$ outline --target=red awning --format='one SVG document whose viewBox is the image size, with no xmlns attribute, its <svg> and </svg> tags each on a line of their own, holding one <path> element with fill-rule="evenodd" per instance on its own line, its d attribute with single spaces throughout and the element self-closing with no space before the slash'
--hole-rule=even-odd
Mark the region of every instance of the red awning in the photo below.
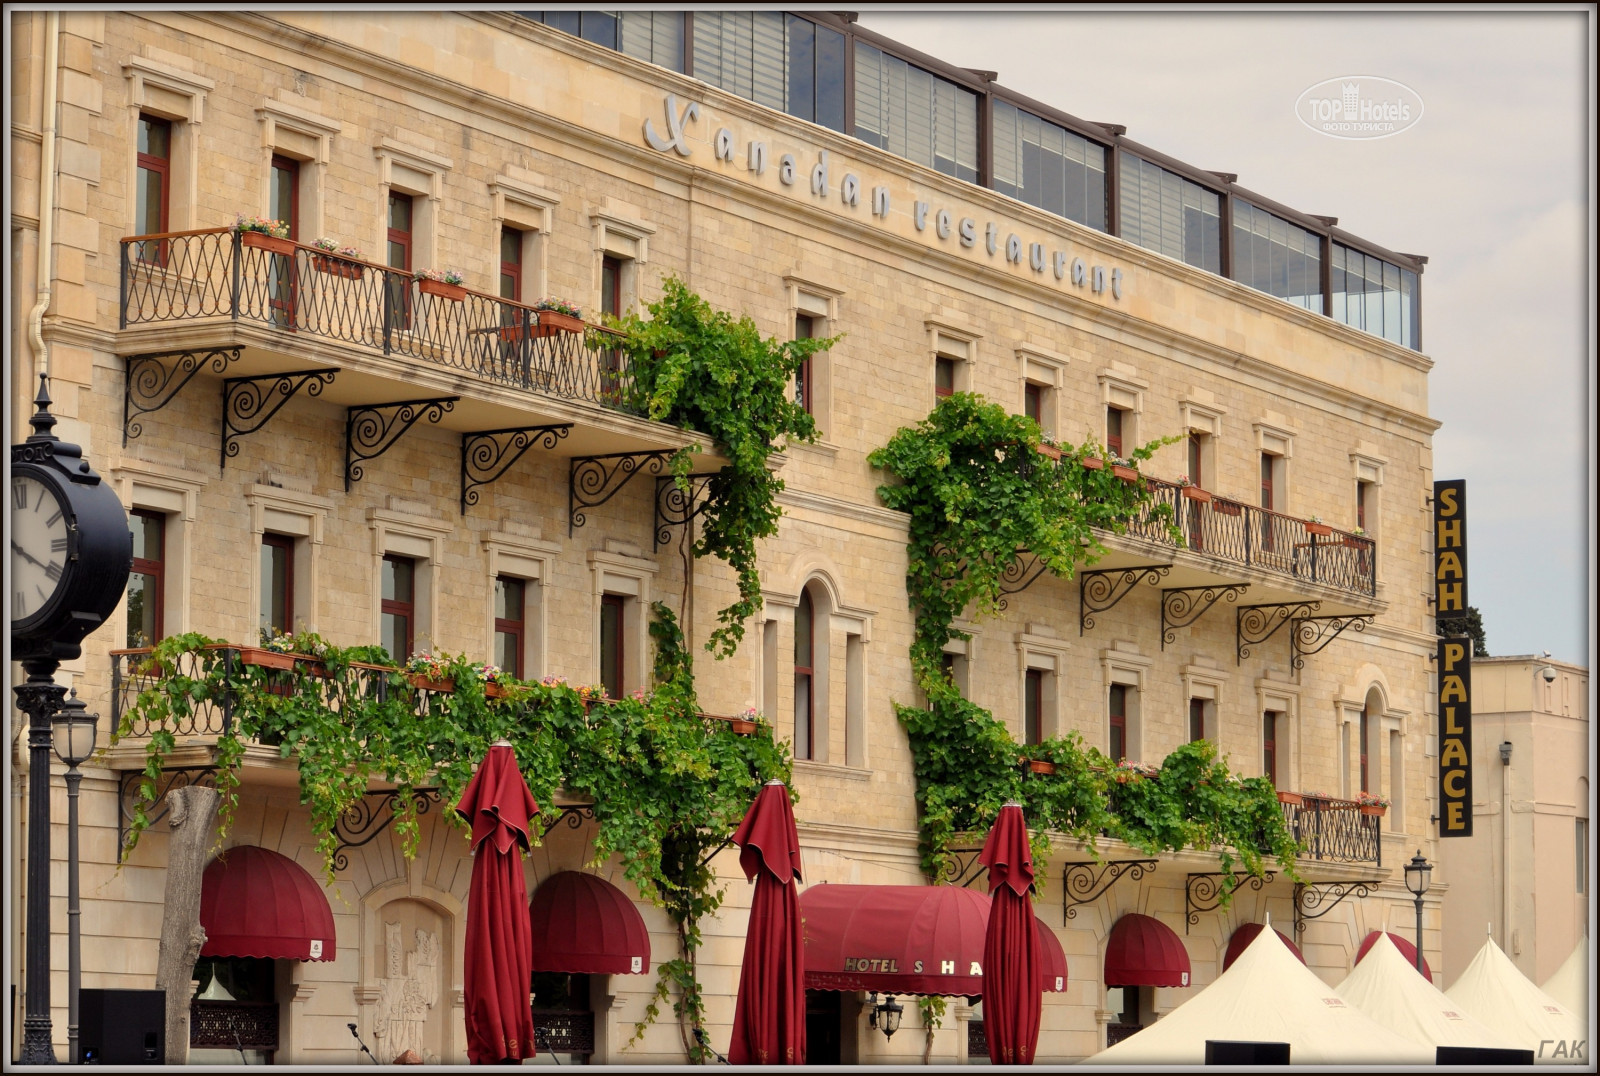
<svg viewBox="0 0 1600 1076">
<path fill-rule="evenodd" d="M 1400 935 L 1392 932 L 1388 932 L 1389 939 L 1414 968 L 1416 964 L 1417 952 L 1414 944 Z M 1360 963 L 1377 939 L 1379 931 L 1372 931 L 1365 938 L 1358 949 L 1354 963 Z M 1430 968 L 1424 956 L 1422 963 L 1423 973 L 1430 983 L 1434 982 Z"/>
<path fill-rule="evenodd" d="M 1046 992 L 1059 992 L 1067 990 L 1068 974 L 1066 957 L 1060 942 L 1053 930 L 1040 918 L 1036 925 L 1036 936 L 1039 940 L 1042 958 L 1043 978 L 1042 988 Z"/>
<path fill-rule="evenodd" d="M 333 914 L 323 890 L 306 870 L 281 853 L 255 846 L 237 846 L 221 853 L 206 866 L 202 881 L 200 920 L 207 936 L 200 955 L 212 957 L 254 957 L 299 960 L 333 961 L 337 952 Z"/>
<path fill-rule="evenodd" d="M 982 991 L 982 962 L 990 901 L 987 895 L 959 886 L 884 886 L 817 884 L 802 892 L 800 902 L 805 924 L 806 986 L 813 989 L 874 991 L 901 994 L 979 996 Z"/>
<path fill-rule="evenodd" d="M 564 870 L 549 877 L 534 891 L 529 910 L 532 929 L 533 971 L 578 974 L 638 974 L 650 971 L 650 941 L 644 921 L 632 901 L 612 884 L 592 874 Z"/>
<path fill-rule="evenodd" d="M 1119 919 L 1112 929 L 1107 946 L 1105 961 L 1105 985 L 1109 987 L 1132 986 L 1186 987 L 1190 984 L 1190 962 L 1182 941 L 1171 929 L 1152 917 L 1140 914 L 1128 914 Z"/>
<path fill-rule="evenodd" d="M 1248 947 L 1262 931 L 1263 924 L 1251 922 L 1243 924 L 1233 933 L 1225 952 L 1221 970 L 1226 971 L 1231 965 Z M 1292 954 L 1304 965 L 1305 959 L 1297 946 L 1288 936 L 1274 928 L 1275 932 Z"/>
</svg>

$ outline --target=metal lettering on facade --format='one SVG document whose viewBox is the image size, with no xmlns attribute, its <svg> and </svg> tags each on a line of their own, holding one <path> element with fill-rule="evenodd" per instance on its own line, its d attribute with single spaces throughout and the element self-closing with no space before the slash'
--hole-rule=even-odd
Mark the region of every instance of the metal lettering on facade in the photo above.
<svg viewBox="0 0 1600 1076">
<path fill-rule="evenodd" d="M 1437 645 L 1439 740 L 1440 837 L 1471 837 L 1473 832 L 1472 796 L 1471 677 L 1472 640 L 1467 637 L 1448 637 L 1440 639 Z"/>
<path fill-rule="evenodd" d="M 1011 232 L 1002 242 L 1000 224 L 988 220 L 982 226 L 982 247 L 990 258 L 1001 257 L 1008 266 L 1025 267 L 1042 281 L 1052 266 L 1055 281 L 1118 301 L 1123 297 L 1124 272 L 1120 267 L 1086 266 L 1082 258 L 1072 258 L 1070 280 L 1066 271 L 1070 254 L 1057 248 L 1046 253 L 1046 246 Z M 694 151 L 688 140 L 688 128 L 699 116 L 699 104 L 693 101 L 681 106 L 671 93 L 664 100 L 667 135 L 659 134 L 650 118 L 644 121 L 644 139 L 653 150 L 690 157 Z M 938 241 L 947 242 L 955 235 L 960 247 L 971 250 L 979 246 L 979 223 L 971 217 L 960 218 L 957 227 L 951 210 L 914 199 L 911 214 L 917 232 L 925 234 L 931 209 Z M 817 161 L 810 167 L 808 191 L 816 198 L 826 200 L 834 192 L 828 151 L 817 151 Z M 858 211 L 867 185 L 856 175 L 846 173 L 836 186 L 842 208 Z M 726 127 L 715 130 L 712 147 L 714 159 L 727 165 L 735 162 L 734 134 Z M 891 189 L 884 185 L 871 186 L 870 217 L 887 221 L 891 203 Z M 744 172 L 763 175 L 767 157 L 767 143 L 755 140 L 748 142 Z M 785 187 L 793 187 L 802 176 L 796 155 L 788 152 L 779 157 L 778 180 Z"/>
<path fill-rule="evenodd" d="M 1435 596 L 1435 615 L 1438 620 L 1465 615 L 1468 604 L 1465 480 L 1450 480 L 1434 482 L 1433 505 L 1435 549 L 1434 562 Z"/>
</svg>

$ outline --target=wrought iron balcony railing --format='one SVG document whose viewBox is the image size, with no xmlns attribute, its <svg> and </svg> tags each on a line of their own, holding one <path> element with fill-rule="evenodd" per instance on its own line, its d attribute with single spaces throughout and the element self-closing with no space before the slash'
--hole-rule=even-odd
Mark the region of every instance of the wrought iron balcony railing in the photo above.
<svg viewBox="0 0 1600 1076">
<path fill-rule="evenodd" d="M 1282 807 L 1291 832 L 1304 848 L 1302 857 L 1337 862 L 1370 863 L 1381 867 L 1381 837 L 1382 815 L 1364 813 L 1357 802 L 1300 793 L 1298 802 L 1283 802 Z"/>
<path fill-rule="evenodd" d="M 1152 505 L 1169 505 L 1188 549 L 1209 556 L 1312 583 L 1368 595 L 1376 594 L 1376 546 L 1373 539 L 1209 494 L 1207 500 L 1194 500 L 1177 484 L 1146 476 L 1144 480 L 1152 494 Z M 1170 539 L 1164 524 L 1151 511 L 1128 523 L 1130 535 L 1165 543 Z"/>
<path fill-rule="evenodd" d="M 643 414 L 625 353 L 606 345 L 609 330 L 468 289 L 423 287 L 409 272 L 329 254 L 317 248 L 275 239 L 265 248 L 260 234 L 213 229 L 126 238 L 120 244 L 120 326 L 213 319 L 252 322 L 279 330 L 449 367 L 533 392 L 594 403 L 631 414 Z"/>
</svg>

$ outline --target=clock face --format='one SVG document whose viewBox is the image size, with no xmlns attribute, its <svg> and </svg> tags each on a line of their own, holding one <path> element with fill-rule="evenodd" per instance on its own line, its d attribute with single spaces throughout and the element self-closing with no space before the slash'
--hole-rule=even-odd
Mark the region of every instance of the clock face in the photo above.
<svg viewBox="0 0 1600 1076">
<path fill-rule="evenodd" d="M 68 558 L 68 523 L 63 507 L 53 490 L 34 478 L 24 475 L 12 475 L 10 513 L 11 580 L 10 613 L 14 622 L 24 621 L 45 607 L 63 584 Z"/>
</svg>

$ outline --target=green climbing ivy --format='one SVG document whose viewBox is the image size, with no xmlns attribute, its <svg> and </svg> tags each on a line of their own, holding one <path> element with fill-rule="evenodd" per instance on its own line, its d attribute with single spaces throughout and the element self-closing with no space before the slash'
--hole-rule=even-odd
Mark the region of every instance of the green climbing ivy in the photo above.
<svg viewBox="0 0 1600 1076">
<path fill-rule="evenodd" d="M 795 373 L 808 357 L 831 346 L 838 338 L 785 341 L 762 337 L 753 320 L 714 309 L 676 277 L 665 279 L 662 299 L 647 306 L 648 319 L 631 313 L 610 323 L 623 334 L 620 348 L 628 355 L 636 402 L 651 418 L 708 434 L 728 462 L 710 479 L 693 552 L 696 557 L 714 556 L 726 562 L 738 575 L 738 599 L 718 612 L 719 627 L 712 632 L 705 647 L 723 658 L 732 654 L 743 637 L 745 621 L 761 607 L 760 582 L 756 564 L 756 542 L 776 534 L 781 511 L 775 501 L 785 484 L 769 469 L 769 459 L 789 441 L 809 442 L 817 436 L 813 417 L 794 401 L 790 386 Z M 691 463 L 686 449 L 675 455 L 672 470 L 683 485 Z"/>
<path fill-rule="evenodd" d="M 878 487 L 881 500 L 909 516 L 907 588 L 916 623 L 910 654 L 915 681 L 928 697 L 927 707 L 895 707 L 908 733 L 915 769 L 924 868 L 935 877 L 945 870 L 955 834 L 985 830 L 1007 800 L 1020 800 L 1033 828 L 1034 853 L 1042 862 L 1053 830 L 1093 845 L 1102 833 L 1148 853 L 1186 848 L 1215 849 L 1230 876 L 1236 863 L 1252 875 L 1262 874 L 1264 854 L 1274 856 L 1291 876 L 1297 852 L 1269 781 L 1232 775 L 1207 740 L 1182 746 L 1157 768 L 1112 761 L 1073 732 L 1024 748 L 1016 743 L 1005 723 L 963 697 L 942 666 L 942 653 L 949 640 L 968 638 L 954 623 L 964 613 L 980 618 L 997 613 L 1005 574 L 1029 554 L 1060 579 L 1105 555 L 1099 532 L 1125 533 L 1131 524 L 1159 528 L 1173 544 L 1184 544 L 1169 505 L 1153 503 L 1142 477 L 1119 478 L 1099 442 L 1060 446 L 1057 461 L 1034 420 L 1013 414 L 973 393 L 957 393 L 942 399 L 926 420 L 902 430 L 867 459 L 899 481 Z M 1138 465 L 1176 437 L 1135 448 L 1127 464 Z M 1029 773 L 1027 760 L 1051 762 L 1054 773 Z"/>
</svg>

